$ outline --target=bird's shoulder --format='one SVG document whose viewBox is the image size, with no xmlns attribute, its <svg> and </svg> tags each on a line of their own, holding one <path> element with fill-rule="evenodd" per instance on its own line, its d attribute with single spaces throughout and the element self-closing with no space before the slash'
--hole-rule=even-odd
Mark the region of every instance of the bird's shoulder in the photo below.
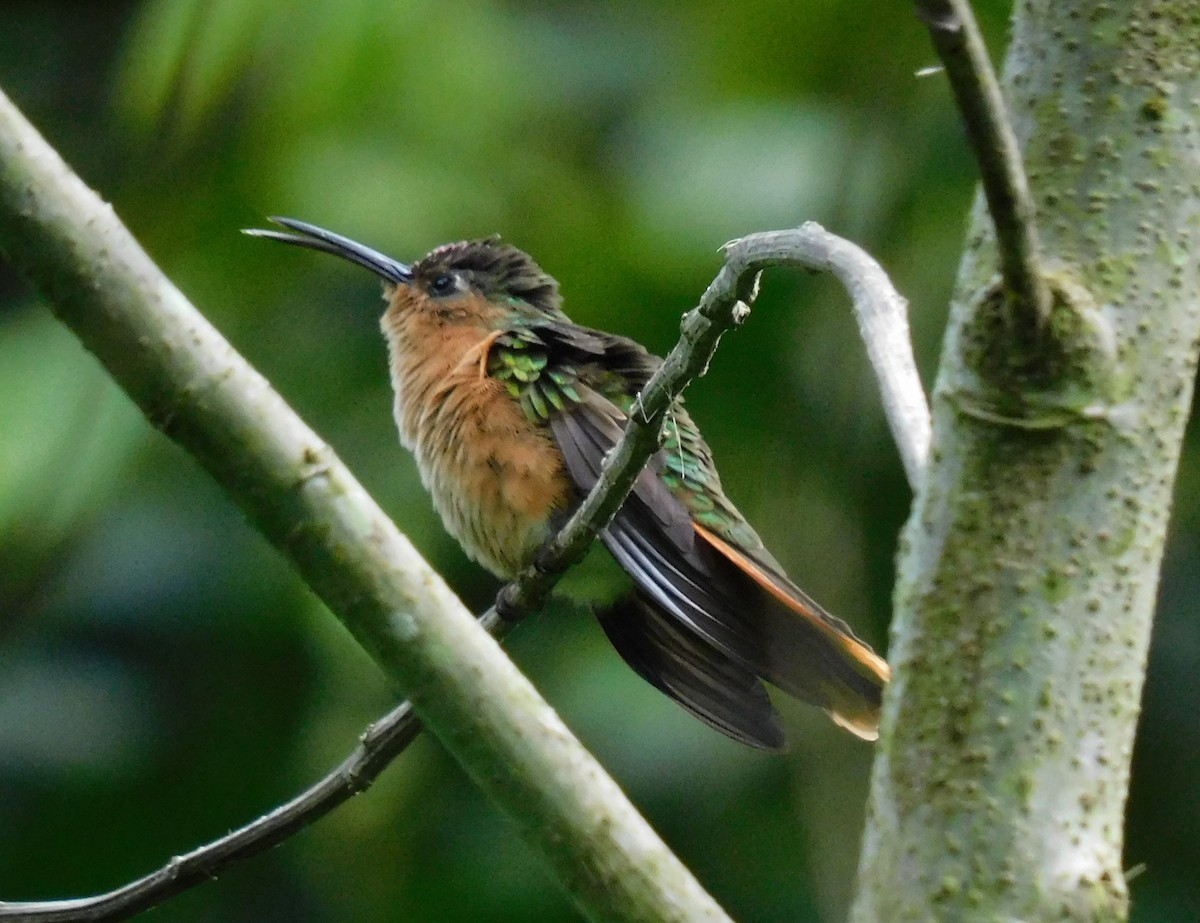
<svg viewBox="0 0 1200 923">
<path fill-rule="evenodd" d="M 595 329 L 579 326 L 563 318 L 543 317 L 536 318 L 514 318 L 497 331 L 491 345 L 487 363 L 488 374 L 505 385 L 512 397 L 519 400 L 527 416 L 535 422 L 545 422 L 558 413 L 566 412 L 582 404 L 590 395 L 597 395 L 610 402 L 622 413 L 627 413 L 635 396 L 662 362 L 633 339 Z"/>
<path fill-rule="evenodd" d="M 573 419 L 571 427 L 555 427 L 560 442 L 572 438 L 597 456 L 592 462 L 596 467 L 615 439 L 629 414 L 636 412 L 637 397 L 663 361 L 630 338 L 575 324 L 565 318 L 520 318 L 506 326 L 493 343 L 488 372 L 504 382 L 531 420 L 549 424 L 567 414 Z M 686 509 L 693 520 L 775 569 L 779 568 L 757 535 L 725 494 L 709 447 L 680 397 L 664 422 L 662 445 L 650 464 L 670 493 Z"/>
</svg>

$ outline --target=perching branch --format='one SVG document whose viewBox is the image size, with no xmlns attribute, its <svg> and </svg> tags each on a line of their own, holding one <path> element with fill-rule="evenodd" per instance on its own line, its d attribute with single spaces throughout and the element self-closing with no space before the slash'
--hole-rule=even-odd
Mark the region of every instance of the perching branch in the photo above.
<svg viewBox="0 0 1200 923">
<path fill-rule="evenodd" d="M 754 235 L 726 245 L 727 264 L 706 292 L 699 307 L 684 318 L 683 337 L 641 396 L 639 410 L 607 462 L 597 485 L 536 563 L 503 591 L 498 603 L 506 618 L 500 620 L 495 607 L 482 618 L 486 628 L 498 634 L 507 623 L 542 605 L 560 574 L 584 553 L 595 535 L 620 506 L 657 443 L 662 419 L 676 396 L 708 366 L 722 331 L 743 319 L 756 291 L 759 271 L 771 265 L 788 264 L 835 271 L 852 294 L 869 351 L 884 390 L 884 402 L 911 480 L 918 479 L 928 447 L 928 415 L 912 360 L 903 303 L 877 265 L 859 249 L 811 223 L 795 230 Z M 172 861 L 154 873 L 104 895 L 63 901 L 0 904 L 0 918 L 18 920 L 92 921 L 125 919 L 209 878 L 231 864 L 272 847 L 363 789 L 416 737 L 421 727 L 407 702 L 367 730 L 355 751 L 336 769 L 309 790 L 247 826 Z M 313 477 L 330 477 L 336 462 L 329 451 Z M 36 266 L 29 273 L 40 280 Z M 17 147 L 29 145 L 26 137 Z"/>
<path fill-rule="evenodd" d="M 105 204 L 78 179 L 4 96 L 0 94 L 0 247 L 155 424 L 188 450 L 224 487 L 410 698 L 423 721 L 485 791 L 509 814 L 586 914 L 597 920 L 724 920 L 728 918 L 642 819 L 625 796 L 333 454 L 165 278 Z"/>
<path fill-rule="evenodd" d="M 607 524 L 628 495 L 644 463 L 657 445 L 662 423 L 671 404 L 687 385 L 706 371 L 723 332 L 746 319 L 757 292 L 760 272 L 774 266 L 792 266 L 809 270 L 834 272 L 851 296 L 861 332 L 883 396 L 884 407 L 912 488 L 922 478 L 930 441 L 930 414 L 913 358 L 905 301 L 898 295 L 880 266 L 856 245 L 825 230 L 813 221 L 798 228 L 752 234 L 723 245 L 725 263 L 702 297 L 698 306 L 682 318 L 681 338 L 643 390 L 622 438 L 610 455 L 598 483 L 556 538 L 548 545 L 537 565 L 502 592 L 501 608 L 537 586 L 537 573 L 549 574 L 578 560 L 599 529 L 587 530 L 586 523 Z"/>
<path fill-rule="evenodd" d="M 641 410 L 608 460 L 594 490 L 533 567 L 502 591 L 504 621 L 491 609 L 484 617 L 485 626 L 496 634 L 509 622 L 540 606 L 562 572 L 584 552 L 598 530 L 613 516 L 654 448 L 665 411 L 687 384 L 707 367 L 721 333 L 744 315 L 744 305 L 753 298 L 759 271 L 769 265 L 792 263 L 812 269 L 833 268 L 853 295 L 868 348 L 884 389 L 885 405 L 911 480 L 921 468 L 928 444 L 928 417 L 912 360 L 903 305 L 878 266 L 855 247 L 810 223 L 799 230 L 750 236 L 726 246 L 727 264 L 695 311 L 685 318 L 684 337 L 642 395 Z M 303 794 L 252 823 L 216 841 L 175 859 L 158 871 L 114 891 L 87 899 L 0 905 L 0 919 L 45 920 L 122 920 L 209 878 L 235 862 L 268 849 L 364 789 L 415 737 L 421 727 L 407 702 L 368 729 L 355 751 L 335 770 Z"/>
<path fill-rule="evenodd" d="M 540 606 L 557 577 L 612 516 L 634 483 L 628 473 L 638 471 L 657 443 L 654 423 L 686 385 L 706 365 L 697 358 L 712 355 L 719 332 L 740 315 L 738 292 L 751 298 L 758 267 L 782 263 L 835 272 L 851 295 L 867 349 L 880 383 L 889 422 L 914 489 L 923 474 L 929 443 L 929 416 L 912 357 L 904 304 L 877 263 L 858 247 L 811 222 L 796 230 L 751 235 L 726 246 L 726 265 L 696 310 L 684 324 L 693 333 L 674 348 L 672 368 L 650 383 L 641 398 L 644 414 L 632 420 L 587 499 L 543 553 L 540 563 L 504 589 L 506 618 L 500 619 L 495 607 L 481 617 L 481 625 L 497 636 L 518 618 Z M 406 701 L 362 734 L 359 745 L 338 767 L 304 793 L 249 824 L 168 863 L 155 872 L 115 890 L 88 898 L 0 905 L 0 919 L 45 923 L 96 923 L 126 919 L 211 878 L 237 862 L 268 850 L 367 788 L 419 733 L 420 723 Z"/>
<path fill-rule="evenodd" d="M 1036 209 L 1031 194 L 1020 149 L 998 81 L 968 0 L 916 0 L 917 13 L 928 28 L 936 51 L 942 61 L 961 114 L 968 141 L 979 166 L 982 186 L 996 235 L 1001 274 L 1012 297 L 1011 309 L 1015 329 L 1028 335 L 1041 330 L 1051 311 L 1051 294 L 1042 271 L 1042 258 L 1036 223 Z"/>
</svg>

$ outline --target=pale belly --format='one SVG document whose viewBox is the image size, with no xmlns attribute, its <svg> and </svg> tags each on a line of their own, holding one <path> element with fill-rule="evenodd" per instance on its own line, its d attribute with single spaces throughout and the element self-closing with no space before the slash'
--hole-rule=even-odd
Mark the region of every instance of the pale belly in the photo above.
<svg viewBox="0 0 1200 923">
<path fill-rule="evenodd" d="M 528 564 L 549 535 L 552 523 L 571 501 L 573 493 L 562 459 L 547 428 L 530 423 L 500 383 L 486 377 L 453 375 L 420 395 L 397 393 L 395 416 L 403 444 L 414 453 L 423 481 L 448 532 L 458 540 L 468 555 L 499 577 L 511 577 Z"/>
</svg>

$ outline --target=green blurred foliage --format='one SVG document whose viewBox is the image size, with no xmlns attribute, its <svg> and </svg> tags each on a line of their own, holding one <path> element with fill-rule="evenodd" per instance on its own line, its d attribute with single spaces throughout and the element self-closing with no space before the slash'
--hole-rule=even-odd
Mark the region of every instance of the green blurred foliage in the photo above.
<svg viewBox="0 0 1200 923">
<path fill-rule="evenodd" d="M 816 219 L 874 251 L 910 300 L 920 366 L 931 379 L 974 175 L 943 80 L 913 76 L 934 59 L 908 5 L 847 2 L 642 3 L 212 0 L 86 3 L 5 0 L 0 8 L 0 83 L 84 177 L 107 198 L 170 276 L 329 441 L 472 607 L 484 607 L 497 587 L 444 534 L 392 429 L 375 283 L 350 267 L 236 234 L 275 213 L 304 217 L 409 259 L 446 240 L 497 233 L 532 252 L 560 281 L 573 317 L 665 349 L 718 266 L 717 246 L 743 233 Z M 0 265 L 0 898 L 71 897 L 115 886 L 270 808 L 328 769 L 395 697 L 373 665 L 189 459 L 152 431 L 44 306 Z M 793 746 L 783 758 L 746 751 L 692 720 L 625 669 L 582 609 L 564 602 L 523 627 L 510 642 L 514 656 L 716 897 L 741 921 L 842 920 L 851 889 L 871 751 L 809 710 L 781 701 Z M 910 500 L 843 294 L 830 280 L 770 273 L 751 322 L 726 340 L 710 374 L 688 393 L 732 494 L 799 581 L 879 645 L 885 642 L 896 535 Z M 421 740 L 369 792 L 282 847 L 155 911 L 156 921 L 577 920 L 577 915 L 502 819 L 431 740 Z M 1196 834 L 1200 815 L 1196 600 L 1200 590 L 1196 439 L 1184 458 L 1131 801 L 1128 863 L 1148 866 L 1133 886 L 1137 923 L 1200 919 Z M 1003 47 L 1006 5 L 980 3 L 993 48 Z"/>
</svg>

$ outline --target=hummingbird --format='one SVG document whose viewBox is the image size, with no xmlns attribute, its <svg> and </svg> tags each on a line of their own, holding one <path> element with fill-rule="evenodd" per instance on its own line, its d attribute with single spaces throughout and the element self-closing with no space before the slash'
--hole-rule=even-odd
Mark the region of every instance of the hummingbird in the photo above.
<svg viewBox="0 0 1200 923">
<path fill-rule="evenodd" d="M 382 279 L 386 306 L 382 316 L 400 442 L 415 456 L 423 482 L 447 529 L 471 557 L 501 579 L 510 579 L 532 561 L 598 479 L 600 469 L 660 360 L 632 339 L 574 324 L 563 311 L 557 282 L 525 252 L 496 238 L 442 244 L 411 265 L 307 222 L 277 217 L 272 222 L 288 230 L 248 229 L 248 234 L 332 254 L 366 269 Z M 723 490 L 710 450 L 679 399 L 666 419 L 659 449 L 642 471 L 630 495 L 599 538 L 633 583 L 633 591 L 622 603 L 596 612 L 602 629 L 617 652 L 633 670 L 706 724 L 742 743 L 765 750 L 782 750 L 786 738 L 764 682 L 826 711 L 836 723 L 865 739 L 877 738 L 882 690 L 891 675 L 886 661 L 794 584 Z"/>
</svg>

